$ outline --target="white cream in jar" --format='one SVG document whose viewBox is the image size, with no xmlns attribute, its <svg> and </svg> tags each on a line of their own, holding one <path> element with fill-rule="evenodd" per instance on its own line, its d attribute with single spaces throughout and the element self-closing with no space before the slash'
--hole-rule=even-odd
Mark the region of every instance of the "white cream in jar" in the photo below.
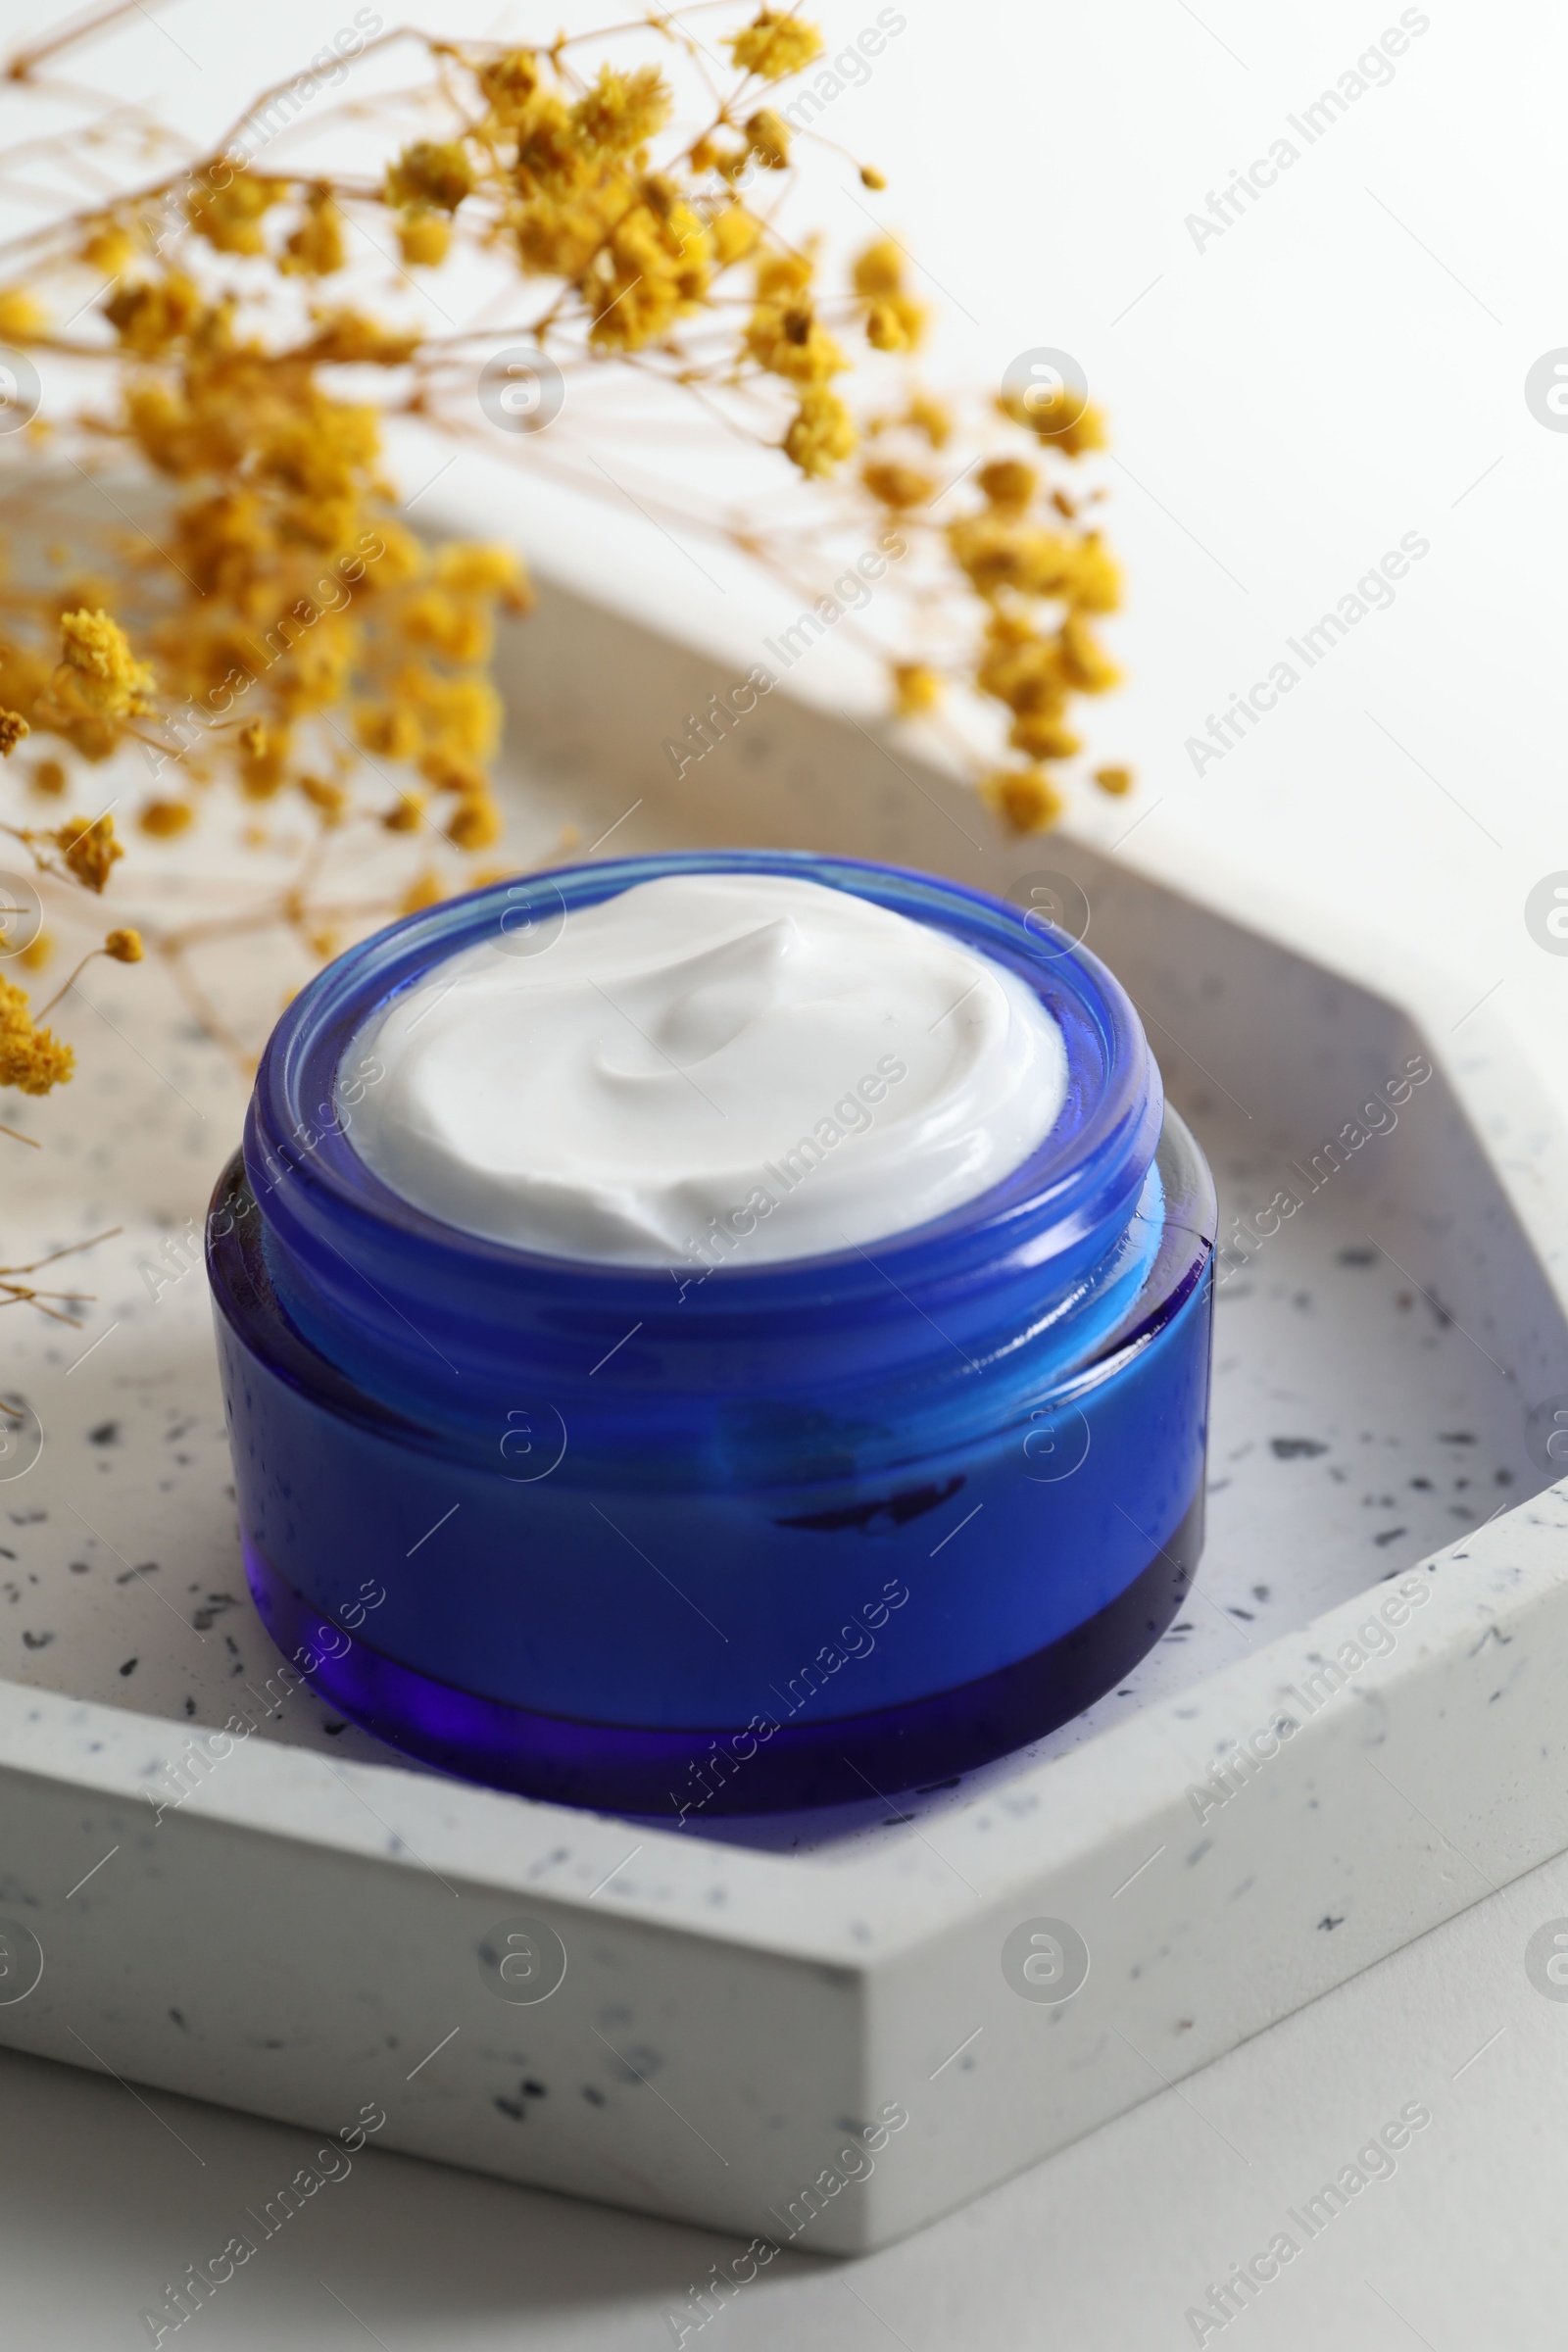
<svg viewBox="0 0 1568 2352">
<path fill-rule="evenodd" d="M 956 1208 L 1003 1180 L 1044 1140 L 1064 1105 L 1066 1052 L 1058 1025 L 1024 982 L 948 934 L 847 892 L 782 873 L 708 872 L 669 875 L 453 956 L 364 1027 L 344 1063 L 372 1054 L 386 1071 L 356 1109 L 349 1137 L 368 1165 L 396 1193 L 446 1224 L 529 1251 L 610 1264 L 681 1267 L 747 1266 L 824 1254 L 906 1231 Z"/>
</svg>

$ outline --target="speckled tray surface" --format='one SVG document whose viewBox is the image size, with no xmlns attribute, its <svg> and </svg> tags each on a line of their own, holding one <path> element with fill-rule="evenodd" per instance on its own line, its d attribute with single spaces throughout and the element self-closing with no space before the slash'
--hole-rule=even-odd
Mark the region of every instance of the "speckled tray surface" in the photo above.
<svg viewBox="0 0 1568 2352">
<path fill-rule="evenodd" d="M 36 1986 L 0 2000 L 0 2040 L 331 2130 L 374 2099 L 391 2145 L 658 2212 L 766 2233 L 856 2126 L 892 2100 L 910 2118 L 872 2180 L 813 2218 L 810 2245 L 837 2253 L 884 2242 L 1200 2065 L 1476 1897 L 1452 1853 L 1484 1850 L 1494 1882 L 1568 1844 L 1558 1692 L 1568 1666 L 1568 1501 L 1548 1494 L 1542 1416 L 1568 1397 L 1568 1149 L 1486 1008 L 1455 1039 L 1434 1035 L 1424 984 L 1311 917 L 1292 936 L 1260 934 L 1244 905 L 1203 906 L 1068 842 L 1009 844 L 935 770 L 881 762 L 860 731 L 774 696 L 743 740 L 674 786 L 660 752 L 663 710 L 702 707 L 713 665 L 557 591 L 506 655 L 530 752 L 513 777 L 516 857 L 547 858 L 568 820 L 623 849 L 729 838 L 882 858 L 999 889 L 1040 868 L 1068 872 L 1088 895 L 1094 945 L 1133 989 L 1174 1099 L 1207 1146 L 1223 1197 L 1207 1545 L 1191 1602 L 1129 1683 L 1035 1748 L 896 1805 L 675 1830 L 507 1798 L 409 1765 L 299 1690 L 280 1702 L 267 1687 L 279 1662 L 245 1593 L 196 1232 L 240 1124 L 246 1085 L 154 967 L 92 966 L 69 1021 L 81 1074 L 54 1102 L 0 1099 L 0 1117 L 44 1145 L 8 1144 L 5 1256 L 21 1263 L 113 1228 L 60 1282 L 93 1294 L 59 1324 L 8 1309 L 3 1386 L 24 1443 L 0 1485 L 0 1931 L 43 1955 Z M 1192 1790 L 1238 1744 L 1300 1705 L 1291 1694 L 1416 1564 L 1431 1603 L 1210 1820 Z M 240 909 L 264 877 L 219 836 L 180 846 L 117 901 L 117 920 Z M 305 974 L 238 928 L 203 973 L 228 1016 L 258 1025 Z M 1065 1920 L 1094 1955 L 1090 1978 L 1061 2007 L 1019 1998 L 1004 1956 L 1021 1931 Z M 568 1974 L 539 2007 L 502 2008 L 492 1962 L 497 1928 L 522 1915 L 563 1939 Z M 1390 1125 L 1315 1183 L 1316 1154 L 1412 1056 L 1435 1065 Z M 239 1715 L 255 1730 L 191 1796 L 159 1818 L 151 1801 L 187 1740 Z M 1276 1232 L 1257 1213 L 1286 1187 L 1300 1206 Z"/>
<path fill-rule="evenodd" d="M 261 1690 L 280 1661 L 252 1605 L 241 1565 L 204 1275 L 192 1256 L 187 1219 L 199 1230 L 209 1182 L 238 1134 L 245 1090 L 151 972 L 94 979 L 91 1000 L 109 1019 L 80 1029 L 81 1072 L 74 1092 L 47 1105 L 0 1105 L 0 1117 L 48 1135 L 48 1156 L 27 1154 L 28 1200 L 14 1176 L 8 1252 L 28 1259 L 119 1221 L 123 1230 L 72 1268 L 71 1283 L 98 1293 L 76 1329 L 12 1314 L 5 1367 L 8 1392 L 39 1412 L 46 1438 L 37 1467 L 0 1490 L 0 1678 L 188 1724 L 219 1727 L 239 1707 L 268 1740 L 424 1772 L 299 1689 L 280 1703 Z M 1377 1230 L 1400 1255 L 1392 1212 L 1325 1199 L 1219 1286 L 1205 1548 L 1192 1601 L 1125 1686 L 1021 1756 L 1031 1762 L 1071 1750 L 1148 1701 L 1173 1697 L 1238 1658 L 1412 1564 L 1547 1482 L 1526 1451 L 1524 1420 L 1509 1387 L 1440 1302 L 1378 1247 Z M 1187 1101 L 1221 1186 L 1224 1231 L 1242 1209 L 1271 1196 L 1271 1172 L 1227 1105 Z M 717 1822 L 709 1834 L 742 1843 L 833 1845 L 893 1827 L 876 1805 L 774 1822 Z M 900 1801 L 908 1823 L 968 1800 L 975 1784 L 1006 1778 L 1008 1762 L 949 1788 Z"/>
<path fill-rule="evenodd" d="M 0 1120 L 47 1141 L 38 1153 L 11 1146 L 6 1253 L 22 1262 L 117 1226 L 85 1258 L 65 1260 L 61 1287 L 94 1292 L 68 1328 L 12 1310 L 5 1382 L 41 1418 L 45 1445 L 37 1467 L 0 1487 L 0 1678 L 183 1722 L 220 1726 L 241 1703 L 265 1740 L 423 1772 L 301 1690 L 279 1704 L 258 1693 L 279 1659 L 254 1611 L 241 1567 L 204 1275 L 194 1247 L 213 1181 L 238 1137 L 247 1087 L 159 970 L 96 965 L 72 1027 L 81 1068 L 72 1088 L 46 1102 L 0 1097 Z M 1021 1756 L 1031 1762 L 1070 1751 L 1142 1705 L 1167 1698 L 1427 1555 L 1548 1482 L 1529 1452 L 1519 1384 L 1446 1300 L 1446 1276 L 1412 1272 L 1411 1204 L 1400 1184 L 1456 1114 L 1441 1078 L 1412 1096 L 1399 1126 L 1308 1196 L 1309 1153 L 1344 1122 L 1291 1134 L 1254 1087 L 1255 1110 L 1188 1059 L 1152 1010 L 1149 1029 L 1174 1098 L 1203 1142 L 1220 1188 L 1222 1239 L 1272 1198 L 1290 1165 L 1305 1205 L 1260 1247 L 1238 1249 L 1217 1292 L 1206 1547 L 1192 1601 L 1123 1688 Z M 224 893 L 239 906 L 258 890 L 240 858 L 195 848 L 162 857 L 143 910 L 166 920 Z M 729 1841 L 820 1848 L 888 1829 L 885 1807 L 870 1802 L 808 1817 L 691 1825 Z M 265 946 L 238 942 L 203 967 L 220 1002 L 250 1016 L 284 993 Z M 518 832 L 546 855 L 574 800 L 558 774 L 516 779 Z M 961 1803 L 1009 1765 L 900 1803 L 906 1817 Z M 676 830 L 656 813 L 616 834 L 648 848 Z M 1389 1071 L 1403 1061 L 1390 1033 Z"/>
</svg>

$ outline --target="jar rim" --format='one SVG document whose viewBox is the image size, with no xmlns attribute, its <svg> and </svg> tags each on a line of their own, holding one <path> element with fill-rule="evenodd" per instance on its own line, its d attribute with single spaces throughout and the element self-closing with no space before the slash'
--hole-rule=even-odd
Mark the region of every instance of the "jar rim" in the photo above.
<svg viewBox="0 0 1568 2352">
<path fill-rule="evenodd" d="M 1067 1050 L 1068 1087 L 1062 1109 L 1043 1141 L 1004 1179 L 938 1218 L 877 1238 L 868 1246 L 891 1279 L 977 1271 L 986 1261 L 1049 1266 L 1136 1201 L 1156 1148 L 1164 1093 L 1136 1009 L 1119 982 L 1091 951 L 1034 911 L 917 869 L 793 851 L 705 848 L 560 866 L 506 880 L 396 920 L 335 959 L 298 994 L 276 1023 L 258 1069 L 245 1134 L 246 1168 L 269 1227 L 309 1227 L 339 1247 L 372 1238 L 511 1289 L 516 1282 L 668 1300 L 670 1270 L 532 1251 L 450 1225 L 387 1186 L 354 1149 L 338 1091 L 345 1054 L 375 1013 L 445 961 L 537 914 L 549 921 L 670 873 L 787 873 L 845 890 L 943 930 L 1020 976 L 1060 1023 Z M 710 1269 L 727 1303 L 760 1307 L 793 1285 L 833 1283 L 868 1258 L 854 1245 L 833 1251 Z"/>
</svg>

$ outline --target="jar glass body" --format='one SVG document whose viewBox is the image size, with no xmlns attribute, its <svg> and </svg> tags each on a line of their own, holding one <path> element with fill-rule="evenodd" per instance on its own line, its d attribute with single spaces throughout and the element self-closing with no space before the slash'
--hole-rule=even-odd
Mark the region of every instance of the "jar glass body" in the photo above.
<svg viewBox="0 0 1568 2352">
<path fill-rule="evenodd" d="M 278 1646 L 336 1707 L 426 1761 L 507 1788 L 678 1820 L 848 1800 L 949 1776 L 1049 1731 L 1109 1689 L 1164 1631 L 1191 1579 L 1200 1540 L 1211 1308 L 1213 1188 L 1192 1138 L 1168 1109 L 1133 1009 L 1102 965 L 1037 918 L 932 878 L 846 860 L 712 851 L 630 859 L 500 886 L 402 922 L 338 960 L 290 1006 L 263 1058 L 244 1145 L 215 1195 L 208 1246 L 248 1577 Z M 444 958 L 490 936 L 544 955 L 564 913 L 660 873 L 708 869 L 800 873 L 944 928 L 1026 978 L 1063 1027 L 1069 1101 L 1045 1144 L 1006 1182 L 932 1224 L 830 1256 L 747 1266 L 743 1238 L 668 1271 L 591 1264 L 517 1251 L 446 1227 L 384 1188 L 353 1151 L 353 1107 L 376 1073 L 349 1052 L 374 1010 Z"/>
</svg>

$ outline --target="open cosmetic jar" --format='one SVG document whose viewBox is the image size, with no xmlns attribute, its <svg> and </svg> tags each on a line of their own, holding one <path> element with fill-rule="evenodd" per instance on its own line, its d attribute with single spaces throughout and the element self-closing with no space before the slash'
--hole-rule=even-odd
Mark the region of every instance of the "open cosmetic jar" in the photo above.
<svg viewBox="0 0 1568 2352">
<path fill-rule="evenodd" d="M 1166 1630 L 1200 1550 L 1215 1224 L 1212 1181 L 1191 1135 L 1170 1109 L 1131 1001 L 1100 960 L 1038 915 L 936 878 L 872 863 L 780 853 L 707 851 L 639 858 L 525 877 L 403 919 L 340 957 L 304 990 L 277 1024 L 259 1070 L 243 1142 L 213 1198 L 209 1256 L 246 1569 L 262 1618 L 292 1667 L 336 1709 L 426 1763 L 508 1789 L 681 1823 L 878 1797 L 961 1772 L 1052 1731 L 1121 1680 Z M 931 928 L 1029 994 L 1060 1034 L 1060 1103 L 1048 1130 L 1000 1180 L 923 1222 L 798 1255 L 759 1254 L 740 1216 L 657 1264 L 528 1246 L 446 1220 L 384 1179 L 368 1148 L 380 1028 L 453 960 L 494 944 L 544 964 L 572 916 L 662 876 L 797 877 Z M 702 1086 L 700 1040 L 676 1074 Z"/>
</svg>

